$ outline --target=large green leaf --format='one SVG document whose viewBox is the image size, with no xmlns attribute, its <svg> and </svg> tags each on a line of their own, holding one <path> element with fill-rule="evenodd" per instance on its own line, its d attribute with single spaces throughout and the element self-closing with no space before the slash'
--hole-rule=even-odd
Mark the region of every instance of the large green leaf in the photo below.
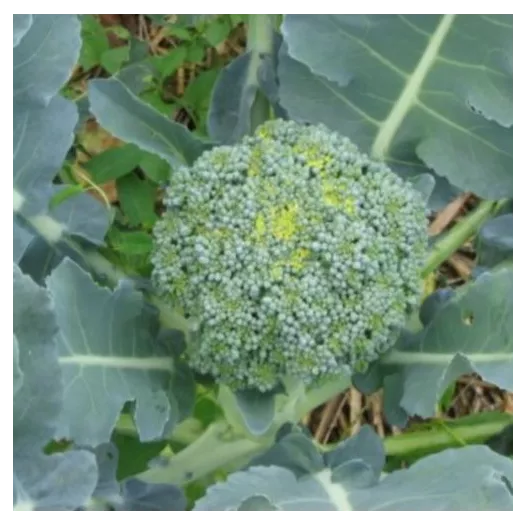
<svg viewBox="0 0 526 526">
<path fill-rule="evenodd" d="M 21 102 L 14 104 L 13 125 L 13 178 L 14 190 L 24 198 L 23 214 L 30 214 L 37 213 L 47 208 L 52 180 L 58 172 L 73 141 L 73 132 L 77 119 L 77 112 L 74 104 L 60 97 L 54 97 L 47 106 L 35 107 L 31 103 Z"/>
<path fill-rule="evenodd" d="M 506 265 L 482 274 L 477 280 L 461 288 L 446 301 L 437 306 L 435 311 L 421 332 L 408 338 L 401 338 L 395 349 L 389 353 L 373 367 L 369 375 L 377 375 L 376 389 L 383 380 L 385 396 L 389 401 L 390 411 L 398 411 L 397 404 L 408 414 L 429 417 L 434 415 L 436 405 L 447 387 L 461 375 L 474 372 L 505 390 L 513 391 L 513 271 L 511 266 Z M 353 380 L 361 390 L 365 382 L 359 376 Z M 398 413 L 398 422 L 404 418 Z"/>
<path fill-rule="evenodd" d="M 56 306 L 55 310 L 60 331 L 58 339 L 59 361 L 64 379 L 66 393 L 60 428 L 62 435 L 75 440 L 78 444 L 94 446 L 108 441 L 124 404 L 129 401 L 135 402 L 135 419 L 140 437 L 144 441 L 157 439 L 190 413 L 194 402 L 194 386 L 191 373 L 177 358 L 183 344 L 181 334 L 173 335 L 162 342 L 157 339 L 157 312 L 144 304 L 141 294 L 128 282 L 121 282 L 113 292 L 96 284 L 89 275 L 69 259 L 65 259 L 48 278 L 48 286 Z"/>
<path fill-rule="evenodd" d="M 14 262 L 19 263 L 28 247 L 33 239 L 33 235 L 25 228 L 19 222 L 15 216 L 13 223 L 13 258 Z"/>
<path fill-rule="evenodd" d="M 167 161 L 173 166 L 192 163 L 205 149 L 211 146 L 197 138 L 184 126 L 170 120 L 143 102 L 118 78 L 110 79 L 95 79 L 90 82 L 88 93 L 92 113 L 100 124 L 111 133 L 123 140 L 134 144 L 146 151 L 156 154 Z"/>
<path fill-rule="evenodd" d="M 263 510 L 306 511 L 445 510 L 512 510 L 512 495 L 508 486 L 512 480 L 512 464 L 510 460 L 495 453 L 485 446 L 469 446 L 461 450 L 447 450 L 418 461 L 409 468 L 381 477 L 380 473 L 385 461 L 380 438 L 368 427 L 364 427 L 356 436 L 343 442 L 333 451 L 324 455 L 318 453 L 310 442 L 297 442 L 297 451 L 289 450 L 285 457 L 269 452 L 263 465 L 253 465 L 246 470 L 229 476 L 226 481 L 209 488 L 206 495 L 196 503 L 196 511 Z M 292 459 L 302 459 L 306 454 L 317 456 L 317 462 L 310 462 L 306 469 L 298 467 Z M 286 466 L 280 462 L 284 458 Z"/>
<path fill-rule="evenodd" d="M 36 455 L 32 457 L 27 455 L 27 451 L 23 453 L 23 461 L 16 460 L 13 489 L 14 499 L 14 511 L 71 511 L 79 509 L 87 503 L 95 486 L 97 477 L 97 466 L 92 454 L 85 451 L 71 451 L 66 453 L 57 453 L 51 456 Z"/>
<path fill-rule="evenodd" d="M 80 33 L 80 23 L 75 15 L 47 15 L 32 15 L 32 23 L 28 30 L 19 41 L 14 50 L 13 61 L 14 73 L 13 92 L 15 101 L 29 101 L 33 103 L 44 105 L 50 101 L 69 77 L 76 63 L 79 53 L 81 44 Z M 16 17 L 13 22 L 18 22 Z"/>
<path fill-rule="evenodd" d="M 45 231 L 48 241 L 56 242 L 66 233 L 79 235 L 95 243 L 101 243 L 108 225 L 109 215 L 100 202 L 85 194 L 77 195 L 63 202 L 52 210 L 48 207 L 52 196 L 63 189 L 63 185 L 54 185 L 53 181 L 63 163 L 73 141 L 73 134 L 78 115 L 74 104 L 57 95 L 62 83 L 69 77 L 80 49 L 80 27 L 76 18 L 69 15 L 36 15 L 30 19 L 34 22 L 25 33 L 18 31 L 20 39 L 14 51 L 14 80 L 15 92 L 13 114 L 14 213 L 23 220 L 15 232 L 15 236 L 29 236 L 21 230 L 37 221 Z"/>
<path fill-rule="evenodd" d="M 284 116 L 282 109 L 277 104 L 278 95 L 277 88 L 277 52 L 282 40 L 270 30 L 268 34 L 268 42 L 263 42 L 266 47 L 265 52 L 255 49 L 249 49 L 243 54 L 235 58 L 231 63 L 221 70 L 213 90 L 207 123 L 210 136 L 215 140 L 221 143 L 235 143 L 243 136 L 252 132 L 255 127 L 262 122 L 256 122 L 258 118 L 267 119 L 269 115 L 260 115 L 257 107 L 265 96 L 272 105 L 276 115 L 280 117 Z M 271 20 L 261 21 L 268 24 Z M 271 15 L 260 15 L 266 17 L 271 17 Z"/>
<path fill-rule="evenodd" d="M 477 240 L 477 263 L 484 267 L 492 267 L 502 262 L 513 258 L 513 213 L 498 216 L 489 220 L 480 230 Z"/>
<path fill-rule="evenodd" d="M 13 329 L 15 340 L 13 364 L 17 364 L 16 369 L 21 382 L 14 382 L 21 387 L 14 392 L 14 438 L 16 446 L 25 449 L 36 443 L 36 448 L 44 446 L 54 432 L 54 419 L 61 409 L 61 394 L 60 373 L 55 346 L 55 336 L 58 330 L 49 295 L 21 272 L 18 266 L 14 266 L 13 282 L 14 298 Z"/>
<path fill-rule="evenodd" d="M 149 484 L 134 478 L 129 478 L 120 483 L 116 480 L 119 451 L 113 444 L 104 444 L 95 448 L 99 476 L 92 500 L 87 507 L 88 510 L 94 510 L 103 511 L 107 510 L 122 511 L 184 511 L 186 503 L 184 495 L 177 486 L 165 484 Z"/>
<path fill-rule="evenodd" d="M 235 143 L 244 135 L 251 132 L 251 111 L 258 89 L 257 71 L 261 60 L 254 52 L 247 52 L 237 57 L 221 71 L 213 90 L 210 108 L 208 116 L 208 130 L 211 137 L 218 142 L 227 143 Z"/>
<path fill-rule="evenodd" d="M 280 102 L 294 119 L 322 123 L 348 136 L 362 149 L 378 159 L 388 162 L 397 172 L 413 174 L 426 171 L 430 168 L 459 188 L 472 191 L 485 198 L 495 199 L 512 196 L 512 15 L 286 15 L 282 28 L 286 46 L 282 47 L 279 64 Z"/>
<path fill-rule="evenodd" d="M 33 21 L 32 14 L 13 14 L 13 47 L 17 46 L 22 38 L 27 32 L 30 28 Z"/>
<path fill-rule="evenodd" d="M 135 145 L 127 144 L 119 147 L 106 150 L 90 159 L 83 167 L 91 176 L 95 183 L 99 184 L 119 178 L 132 172 L 138 166 L 141 161 L 143 154 Z"/>
<path fill-rule="evenodd" d="M 14 298 L 13 329 L 14 337 L 13 360 L 13 446 L 14 510 L 61 510 L 74 509 L 84 504 L 90 497 L 95 487 L 97 476 L 96 459 L 88 452 L 75 451 L 47 456 L 42 453 L 43 447 L 54 437 L 57 421 L 62 405 L 62 384 L 55 339 L 57 327 L 49 294 L 21 272 L 18 267 L 14 265 L 13 288 Z"/>
</svg>

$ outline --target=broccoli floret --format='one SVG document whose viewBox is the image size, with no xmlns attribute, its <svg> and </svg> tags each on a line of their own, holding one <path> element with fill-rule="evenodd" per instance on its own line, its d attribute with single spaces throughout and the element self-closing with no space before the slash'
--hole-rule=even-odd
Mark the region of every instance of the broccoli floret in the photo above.
<svg viewBox="0 0 526 526">
<path fill-rule="evenodd" d="M 306 125 L 280 120 L 267 122 L 235 146 L 220 146 L 204 153 L 191 168 L 178 168 L 172 177 L 165 198 L 166 211 L 154 229 L 153 281 L 159 292 L 199 322 L 198 341 L 189 348 L 189 363 L 194 369 L 236 389 L 251 388 L 270 391 L 283 376 L 297 377 L 309 384 L 328 374 L 362 372 L 392 344 L 410 309 L 416 304 L 420 290 L 419 274 L 427 244 L 425 206 L 419 194 L 382 163 L 372 161 L 349 140 L 321 125 Z"/>
</svg>

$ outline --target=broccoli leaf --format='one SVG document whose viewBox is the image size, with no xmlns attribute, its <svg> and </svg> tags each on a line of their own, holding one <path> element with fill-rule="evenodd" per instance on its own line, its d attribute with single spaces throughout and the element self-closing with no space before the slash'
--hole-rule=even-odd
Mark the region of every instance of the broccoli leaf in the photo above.
<svg viewBox="0 0 526 526">
<path fill-rule="evenodd" d="M 23 446 L 24 441 L 29 440 L 27 447 L 34 443 L 36 448 L 43 447 L 54 432 L 54 420 L 60 411 L 61 399 L 60 371 L 57 360 L 55 345 L 55 336 L 57 332 L 57 326 L 50 299 L 46 291 L 37 286 L 32 280 L 21 272 L 18 266 L 14 266 L 14 321 L 13 330 L 15 339 L 13 361 L 16 374 L 14 404 L 14 415 L 15 441 L 17 446 Z"/>
<path fill-rule="evenodd" d="M 275 396 L 273 392 L 267 393 L 261 393 L 255 390 L 243 390 L 235 393 L 235 400 L 242 417 L 243 421 L 251 433 L 256 436 L 265 434 L 270 428 L 274 420 L 275 410 Z"/>
<path fill-rule="evenodd" d="M 195 136 L 184 126 L 170 120 L 143 102 L 118 78 L 110 79 L 96 79 L 89 82 L 88 94 L 92 112 L 102 126 L 115 136 L 123 140 L 133 143 L 143 150 L 156 154 L 167 161 L 173 166 L 191 163 L 206 149 L 212 145 L 200 140 Z"/>
<path fill-rule="evenodd" d="M 324 455 L 317 453 L 317 463 L 310 462 L 310 471 L 295 467 L 294 458 L 303 458 L 289 450 L 286 468 L 277 460 L 276 464 L 252 465 L 247 469 L 229 476 L 226 481 L 210 487 L 203 498 L 196 503 L 196 511 L 227 510 L 343 511 L 408 510 L 512 510 L 512 495 L 508 487 L 512 482 L 512 464 L 510 460 L 495 453 L 485 446 L 469 446 L 461 450 L 447 450 L 418 461 L 409 468 L 380 477 L 385 460 L 381 440 L 367 425 L 355 436 L 343 442 L 333 451 Z"/>
<path fill-rule="evenodd" d="M 51 456 L 24 457 L 24 462 L 18 460 L 18 467 L 14 473 L 14 511 L 70 511 L 80 508 L 89 500 L 97 479 L 97 468 L 93 456 L 87 451 L 70 451 L 66 453 L 57 453 Z"/>
<path fill-rule="evenodd" d="M 491 219 L 483 225 L 479 233 L 477 241 L 477 263 L 483 267 L 492 267 L 500 263 L 513 257 L 513 213 L 501 215 Z"/>
<path fill-rule="evenodd" d="M 255 100 L 258 89 L 257 73 L 261 60 L 255 52 L 246 52 L 233 60 L 228 66 L 221 70 L 213 90 L 208 118 L 208 130 L 211 137 L 218 142 L 227 143 L 235 143 L 244 135 L 249 134 L 251 130 L 251 110 Z"/>
<path fill-rule="evenodd" d="M 74 509 L 84 504 L 90 497 L 97 481 L 97 470 L 94 456 L 88 452 L 74 451 L 46 456 L 42 453 L 42 449 L 54 436 L 55 428 L 62 404 L 62 384 L 55 339 L 57 327 L 49 294 L 21 272 L 18 267 L 14 265 L 14 314 L 13 383 L 14 387 L 13 408 L 13 444 L 14 510 L 61 510 Z"/>
<path fill-rule="evenodd" d="M 24 199 L 22 211 L 25 215 L 38 213 L 46 208 L 50 197 L 48 188 L 51 188 L 52 180 L 58 172 L 73 141 L 73 132 L 77 119 L 77 112 L 74 104 L 60 97 L 55 97 L 45 107 L 36 107 L 23 102 L 15 103 L 13 119 L 14 175 L 14 188 Z"/>
<path fill-rule="evenodd" d="M 33 239 L 33 235 L 25 228 L 21 225 L 16 216 L 13 221 L 13 256 L 14 262 L 19 263 L 27 249 Z"/>
<path fill-rule="evenodd" d="M 384 378 L 391 376 L 390 387 L 391 404 L 398 396 L 401 407 L 409 414 L 430 417 L 434 414 L 436 404 L 447 387 L 461 375 L 473 372 L 504 389 L 512 391 L 513 369 L 512 363 L 513 339 L 513 269 L 507 265 L 484 273 L 475 281 L 457 290 L 455 294 L 437 307 L 432 317 L 428 315 L 423 319 L 429 323 L 412 339 L 403 338 L 399 341 L 395 350 L 385 356 L 379 363 Z"/>
<path fill-rule="evenodd" d="M 279 63 L 280 101 L 293 119 L 312 122 L 321 122 L 348 136 L 362 149 L 378 159 L 388 162 L 399 173 L 422 173 L 428 167 L 461 189 L 472 191 L 483 198 L 494 199 L 512 196 L 512 15 L 286 15 L 282 27 L 285 44 L 282 48 Z"/>
<path fill-rule="evenodd" d="M 18 221 L 18 237 L 25 235 L 26 240 L 32 234 L 21 234 L 21 229 L 37 223 L 40 231 L 50 244 L 58 242 L 64 233 L 76 234 L 97 244 L 102 243 L 109 221 L 109 216 L 102 204 L 88 195 L 83 194 L 72 197 L 50 210 L 48 205 L 52 196 L 63 189 L 64 185 L 54 185 L 53 182 L 73 142 L 73 133 L 78 117 L 75 104 L 57 95 L 61 85 L 70 75 L 80 50 L 80 27 L 75 16 L 34 15 L 31 27 L 24 34 L 14 52 L 14 82 L 15 90 L 13 114 L 14 214 L 25 221 Z"/>
<path fill-rule="evenodd" d="M 184 494 L 180 489 L 173 485 L 169 484 L 152 484 L 133 478 L 125 481 L 123 485 L 123 503 L 118 509 L 118 511 L 185 511 L 186 501 Z"/>
<path fill-rule="evenodd" d="M 19 42 L 14 49 L 13 61 L 14 69 L 13 89 L 15 102 L 24 101 L 43 106 L 47 105 L 61 87 L 68 79 L 77 61 L 81 47 L 80 30 L 80 24 L 76 15 L 32 15 L 32 24 L 21 38 L 22 31 L 18 31 Z M 14 17 L 14 23 L 21 19 Z"/>
<path fill-rule="evenodd" d="M 31 14 L 13 14 L 13 47 L 16 47 L 20 41 L 30 28 L 33 21 L 33 18 Z"/>
<path fill-rule="evenodd" d="M 280 38 L 269 31 L 270 41 L 265 43 L 268 48 L 265 53 L 252 49 L 237 57 L 227 66 L 220 73 L 213 90 L 208 118 L 208 130 L 211 137 L 218 142 L 225 144 L 231 144 L 240 140 L 243 135 L 250 134 L 257 123 L 253 122 L 253 109 L 257 94 L 266 96 L 279 116 L 283 116 L 283 112 L 276 102 L 278 98 L 276 77 L 277 73 L 277 53 L 280 43 Z M 263 24 L 270 22 L 264 19 Z"/>
<path fill-rule="evenodd" d="M 116 446 L 112 443 L 102 444 L 93 449 L 96 458 L 98 470 L 98 477 L 97 484 L 92 496 L 93 499 L 110 503 L 118 503 L 121 499 L 121 488 L 116 477 L 119 452 Z"/>
<path fill-rule="evenodd" d="M 163 484 L 150 484 L 134 478 L 129 478 L 120 483 L 116 480 L 119 451 L 113 443 L 99 445 L 94 451 L 96 456 L 99 476 L 92 498 L 85 509 L 103 511 L 107 510 L 124 511 L 184 511 L 186 503 L 184 495 L 180 489 L 173 485 Z"/>
<path fill-rule="evenodd" d="M 153 440 L 162 436 L 166 430 L 190 414 L 194 401 L 194 386 L 191 372 L 176 359 L 182 347 L 182 337 L 178 335 L 162 342 L 156 338 L 158 329 L 156 311 L 144 304 L 141 294 L 134 290 L 130 282 L 121 282 L 115 291 L 98 286 L 87 273 L 69 259 L 65 259 L 48 278 L 48 286 L 56 306 L 56 314 L 60 331 L 58 340 L 59 360 L 66 387 L 66 398 L 60 424 L 61 435 L 74 439 L 78 444 L 94 446 L 108 441 L 123 405 L 128 401 L 135 401 L 135 421 L 142 441 Z"/>
</svg>

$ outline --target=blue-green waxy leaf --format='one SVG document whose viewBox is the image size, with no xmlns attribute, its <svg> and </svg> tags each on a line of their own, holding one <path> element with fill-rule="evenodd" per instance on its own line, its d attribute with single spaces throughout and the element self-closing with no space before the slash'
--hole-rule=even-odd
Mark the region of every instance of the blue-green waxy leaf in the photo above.
<svg viewBox="0 0 526 526">
<path fill-rule="evenodd" d="M 68 257 L 80 265 L 85 266 L 86 264 L 81 255 L 72 248 L 66 242 L 59 242 L 55 244 L 49 244 L 46 240 L 39 236 L 34 236 L 30 244 L 25 251 L 19 263 L 21 270 L 39 284 L 45 286 L 45 280 L 50 274 L 60 263 L 64 257 Z"/>
<path fill-rule="evenodd" d="M 16 347 L 18 358 L 13 362 L 18 362 L 19 371 L 23 374 L 19 389 L 14 393 L 14 439 L 16 446 L 23 450 L 32 447 L 36 449 L 43 446 L 54 433 L 54 420 L 60 411 L 61 397 L 60 373 L 55 346 L 55 337 L 58 329 L 48 293 L 38 286 L 15 265 L 14 270 L 14 297 L 13 330 L 17 343 Z"/>
<path fill-rule="evenodd" d="M 33 19 L 31 14 L 13 14 L 13 47 L 16 47 L 27 32 L 30 29 Z"/>
<path fill-rule="evenodd" d="M 435 179 L 430 173 L 425 173 L 415 177 L 412 181 L 414 188 L 419 191 L 423 198 L 424 202 L 428 203 L 432 195 L 436 185 Z"/>
<path fill-rule="evenodd" d="M 381 441 L 370 428 L 365 427 L 354 437 L 341 443 L 336 450 L 326 455 L 318 469 L 299 475 L 297 469 L 280 465 L 252 465 L 247 470 L 230 475 L 226 481 L 210 487 L 203 498 L 196 503 L 196 511 L 263 510 L 308 511 L 438 510 L 510 510 L 512 506 L 512 495 L 508 487 L 512 484 L 512 461 L 497 454 L 485 446 L 469 446 L 461 450 L 448 450 L 416 462 L 410 468 L 380 477 L 385 461 Z"/>
<path fill-rule="evenodd" d="M 76 63 L 81 48 L 80 29 L 80 23 L 75 15 L 45 15 L 32 15 L 32 24 L 19 43 L 14 49 L 13 61 L 14 69 L 14 100 L 18 102 L 23 100 L 43 105 L 47 104 L 68 79 Z"/>
<path fill-rule="evenodd" d="M 127 480 L 123 483 L 123 502 L 117 509 L 117 511 L 185 511 L 186 501 L 184 494 L 180 489 L 172 484 L 150 484 L 137 479 L 132 478 Z"/>
<path fill-rule="evenodd" d="M 311 437 L 297 429 L 294 429 L 282 437 L 269 449 L 263 453 L 257 456 L 250 462 L 249 466 L 279 466 L 287 469 L 291 471 L 298 477 L 311 473 L 318 472 L 324 468 L 323 458 L 314 444 Z"/>
<path fill-rule="evenodd" d="M 78 235 L 95 243 L 102 243 L 109 221 L 109 215 L 102 204 L 88 195 L 77 195 L 66 200 L 51 211 L 47 208 L 51 197 L 65 187 L 52 184 L 73 142 L 74 131 L 78 116 L 75 104 L 57 95 L 58 90 L 69 75 L 78 55 L 80 43 L 78 20 L 68 15 L 35 15 L 33 23 L 14 53 L 14 83 L 19 89 L 19 94 L 15 93 L 13 117 L 14 212 L 30 222 L 37 218 L 46 231 L 44 236 L 53 244 L 66 232 Z M 27 73 L 26 68 L 35 58 L 26 54 L 32 52 L 40 64 L 50 69 L 39 73 L 38 68 Z"/>
<path fill-rule="evenodd" d="M 48 214 L 60 224 L 65 231 L 70 234 L 79 236 L 95 244 L 99 245 L 103 244 L 104 238 L 112 216 L 112 212 L 102 203 L 88 194 L 83 193 L 69 197 L 51 210 Z M 66 185 L 54 185 L 55 193 Z"/>
<path fill-rule="evenodd" d="M 284 114 L 278 103 L 277 68 L 277 55 L 282 39 L 273 31 L 274 15 L 257 15 L 250 23 L 254 39 L 249 38 L 249 46 L 246 52 L 235 59 L 226 67 L 222 69 L 214 87 L 208 117 L 208 130 L 211 138 L 221 143 L 235 143 L 243 136 L 250 133 L 264 120 L 270 118 L 270 114 L 265 116 L 264 112 L 269 113 L 269 106 L 261 105 L 262 111 L 258 106 L 264 99 L 268 100 L 274 109 L 276 116 L 283 118 Z"/>
<path fill-rule="evenodd" d="M 92 496 L 95 499 L 104 501 L 108 503 L 112 503 L 119 502 L 121 497 L 121 487 L 117 480 L 118 449 L 113 443 L 109 443 L 100 445 L 93 450 L 96 458 L 98 471 L 98 477 L 97 484 Z"/>
<path fill-rule="evenodd" d="M 226 67 L 220 73 L 213 90 L 208 118 L 208 130 L 211 138 L 221 143 L 234 143 L 251 131 L 251 111 L 258 89 L 257 71 L 261 60 L 255 52 L 247 52 L 236 58 Z"/>
<path fill-rule="evenodd" d="M 13 220 L 13 256 L 14 262 L 19 263 L 28 247 L 33 239 L 33 235 L 23 226 L 19 222 L 16 217 Z"/>
<path fill-rule="evenodd" d="M 235 392 L 235 399 L 244 422 L 248 429 L 253 435 L 258 436 L 265 434 L 270 428 L 273 422 L 275 413 L 275 397 L 273 393 L 261 393 L 257 391 L 249 390 Z"/>
<path fill-rule="evenodd" d="M 57 326 L 49 294 L 21 272 L 15 265 L 13 287 L 14 297 L 13 330 L 14 334 L 13 367 L 14 392 L 13 403 L 13 478 L 14 483 L 13 504 L 15 510 L 72 510 L 84 504 L 90 497 L 95 487 L 97 476 L 95 457 L 90 453 L 77 451 L 45 456 L 41 450 L 55 435 L 57 419 L 62 407 L 62 384 L 56 346 Z"/>
<path fill-rule="evenodd" d="M 141 440 L 147 441 L 162 437 L 166 430 L 188 415 L 193 405 L 194 384 L 189 370 L 176 359 L 183 344 L 182 336 L 176 335 L 162 342 L 157 339 L 158 324 L 156 312 L 145 304 L 140 293 L 128 282 L 121 282 L 113 292 L 96 284 L 87 273 L 67 258 L 53 272 L 48 280 L 48 286 L 56 306 L 56 315 L 60 330 L 58 340 L 59 360 L 66 388 L 64 409 L 61 415 L 60 428 L 62 435 L 74 439 L 77 444 L 92 446 L 107 442 L 124 404 L 128 401 L 135 402 L 135 420 Z"/>
<path fill-rule="evenodd" d="M 400 373 L 396 372 L 393 374 L 388 374 L 383 378 L 384 404 L 383 411 L 386 419 L 391 425 L 403 428 L 407 425 L 409 417 L 408 413 L 401 406 L 401 401 L 404 394 L 404 386 L 403 377 Z"/>
<path fill-rule="evenodd" d="M 495 199 L 512 196 L 512 15 L 286 15 L 282 28 L 285 45 L 281 50 L 279 64 L 280 102 L 294 120 L 321 122 L 351 138 L 359 147 L 377 159 L 386 161 L 400 174 L 424 173 L 427 167 L 460 189 L 472 191 L 484 198 Z"/>
<path fill-rule="evenodd" d="M 482 274 L 477 280 L 457 290 L 456 294 L 437 306 L 432 317 L 427 315 L 428 324 L 412 340 L 406 347 L 396 346 L 401 350 L 395 350 L 388 354 L 379 363 L 385 374 L 397 373 L 403 385 L 400 405 L 408 414 L 429 417 L 434 414 L 436 404 L 447 387 L 461 375 L 473 372 L 504 389 L 513 391 L 513 270 L 511 266 L 504 266 Z"/>
<path fill-rule="evenodd" d="M 334 481 L 340 478 L 340 473 L 342 479 L 351 478 L 354 486 L 366 487 L 374 483 L 380 477 L 385 461 L 385 456 L 382 442 L 379 436 L 375 433 L 371 427 L 365 426 L 358 434 L 339 444 L 334 450 L 329 452 L 324 455 L 326 464 L 334 470 L 333 477 Z"/>
<path fill-rule="evenodd" d="M 14 125 L 13 134 L 13 158 L 14 188 L 24 199 L 23 215 L 40 213 L 47 206 L 49 197 L 48 193 L 52 180 L 58 172 L 73 141 L 73 132 L 77 119 L 77 112 L 74 104 L 60 97 L 54 97 L 46 107 L 36 108 L 24 103 L 15 103 L 13 119 Z"/>
<path fill-rule="evenodd" d="M 482 227 L 479 233 L 477 241 L 477 263 L 483 267 L 492 267 L 506 260 L 513 258 L 513 214 L 505 214 L 491 219 Z"/>
<path fill-rule="evenodd" d="M 173 166 L 192 163 L 210 144 L 204 142 L 194 136 L 186 127 L 170 120 L 139 99 L 129 88 L 116 78 L 104 80 L 100 79 L 92 80 L 89 84 L 88 94 L 92 113 L 103 127 L 115 136 L 123 140 L 134 144 L 144 150 L 158 155 L 167 161 Z"/>
<path fill-rule="evenodd" d="M 96 456 L 98 471 L 98 481 L 91 500 L 85 509 L 104 511 L 108 510 L 123 511 L 185 511 L 186 502 L 183 492 L 176 486 L 172 484 L 150 484 L 134 478 L 128 478 L 121 482 L 117 481 L 117 466 L 119 458 L 119 451 L 113 443 L 99 445 L 93 452 Z"/>
<path fill-rule="evenodd" d="M 51 456 L 37 456 L 31 459 L 25 459 L 32 464 L 26 467 L 20 477 L 15 470 L 14 479 L 14 511 L 72 511 L 82 507 L 89 501 L 97 480 L 97 466 L 93 455 L 86 451 L 70 451 L 66 453 L 57 453 Z"/>
<path fill-rule="evenodd" d="M 373 511 L 391 510 L 404 511 L 471 511 L 494 510 L 509 511 L 513 509 L 512 495 L 507 484 L 512 485 L 512 460 L 495 453 L 485 446 L 468 446 L 461 449 L 450 449 L 427 457 L 417 462 L 405 470 L 401 470 L 390 474 L 381 481 L 379 485 L 362 494 L 358 509 Z"/>
</svg>

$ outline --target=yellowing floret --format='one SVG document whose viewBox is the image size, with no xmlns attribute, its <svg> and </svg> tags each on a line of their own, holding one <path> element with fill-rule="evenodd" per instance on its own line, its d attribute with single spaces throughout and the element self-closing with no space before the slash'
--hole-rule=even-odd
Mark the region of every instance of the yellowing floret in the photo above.
<svg viewBox="0 0 526 526">
<path fill-rule="evenodd" d="M 191 367 L 235 389 L 254 388 L 263 391 L 273 389 L 283 376 L 294 376 L 309 384 L 326 375 L 362 371 L 388 349 L 420 293 L 420 268 L 427 244 L 425 207 L 418 193 L 383 164 L 373 162 L 348 139 L 320 125 L 306 125 L 278 120 L 266 123 L 236 145 L 219 147 L 204 153 L 191 168 L 176 169 L 165 195 L 166 212 L 154 228 L 155 247 L 152 258 L 154 285 L 161 294 L 199 322 L 198 332 L 187 352 Z"/>
</svg>

